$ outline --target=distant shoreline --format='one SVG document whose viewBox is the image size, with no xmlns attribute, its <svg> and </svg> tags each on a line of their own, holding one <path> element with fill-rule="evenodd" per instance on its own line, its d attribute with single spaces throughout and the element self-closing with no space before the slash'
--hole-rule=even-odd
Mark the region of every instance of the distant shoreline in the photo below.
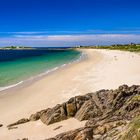
<svg viewBox="0 0 140 140">
<path fill-rule="evenodd" d="M 116 50 L 126 51 L 135 52 L 140 52 L 140 44 L 136 44 L 133 43 L 129 44 L 117 44 L 106 46 L 107 45 L 99 46 L 101 45 L 94 46 L 90 45 L 92 46 L 79 46 L 73 48 L 86 49 L 101 49 Z"/>
<path fill-rule="evenodd" d="M 15 46 L 11 46 L 9 47 L 0 47 L 0 50 L 62 50 L 69 49 L 73 49 L 73 47 L 25 47 Z"/>
</svg>

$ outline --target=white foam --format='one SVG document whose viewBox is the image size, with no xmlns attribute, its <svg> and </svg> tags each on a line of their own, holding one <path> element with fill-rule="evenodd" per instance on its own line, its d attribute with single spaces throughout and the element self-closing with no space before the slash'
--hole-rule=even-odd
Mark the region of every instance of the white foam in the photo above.
<svg viewBox="0 0 140 140">
<path fill-rule="evenodd" d="M 59 69 L 67 66 L 75 62 L 79 62 L 87 58 L 87 54 L 83 52 L 82 51 L 78 59 L 74 60 L 70 61 L 72 62 L 66 63 L 65 63 L 61 65 L 58 67 L 56 67 L 52 69 L 46 71 L 38 75 L 31 77 L 28 79 L 24 81 L 21 81 L 15 84 L 8 86 L 4 87 L 0 87 L 0 91 L 3 91 L 8 89 L 19 85 L 23 83 L 24 82 L 31 81 L 38 78 L 42 77 L 46 75 Z"/>
<path fill-rule="evenodd" d="M 16 86 L 21 84 L 22 83 L 24 82 L 22 81 L 21 81 L 17 83 L 9 86 L 4 87 L 0 87 L 0 91 L 2 91 Z"/>
</svg>

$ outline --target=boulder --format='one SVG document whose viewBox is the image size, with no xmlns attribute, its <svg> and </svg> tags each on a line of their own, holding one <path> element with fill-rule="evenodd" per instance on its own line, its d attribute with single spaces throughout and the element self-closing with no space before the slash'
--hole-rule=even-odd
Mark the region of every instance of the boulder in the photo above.
<svg viewBox="0 0 140 140">
<path fill-rule="evenodd" d="M 75 98 L 71 98 L 66 104 L 66 109 L 68 118 L 69 117 L 73 117 L 75 115 L 77 110 Z"/>
<path fill-rule="evenodd" d="M 34 113 L 36 114 L 32 114 L 29 118 L 30 121 L 36 121 L 40 119 L 40 114 L 38 113 Z"/>
<path fill-rule="evenodd" d="M 86 128 L 81 131 L 78 133 L 77 134 L 75 138 L 73 139 L 76 140 L 93 140 L 93 128 L 89 128 L 91 127 L 87 128 Z"/>
<path fill-rule="evenodd" d="M 7 127 L 11 127 L 17 125 L 29 122 L 29 119 L 25 118 L 19 120 L 18 121 L 7 126 Z"/>
<path fill-rule="evenodd" d="M 65 104 L 61 104 L 63 105 L 58 105 L 51 109 L 48 109 L 47 112 L 43 113 L 40 117 L 41 121 L 46 124 L 48 125 L 53 123 L 61 121 L 67 119 L 66 111 L 65 106 Z"/>
<path fill-rule="evenodd" d="M 99 126 L 93 129 L 93 134 L 96 135 L 100 134 L 101 135 L 105 134 L 107 131 L 105 126 Z"/>
<path fill-rule="evenodd" d="M 83 96 L 77 96 L 75 97 L 76 107 L 78 111 L 85 102 L 86 101 L 90 100 L 91 98 L 92 100 L 92 93 L 88 93 L 90 94 L 87 94 Z"/>
<path fill-rule="evenodd" d="M 46 124 L 48 125 L 57 122 L 67 119 L 71 117 L 74 117 L 77 112 L 85 102 L 91 99 L 91 96 L 87 94 L 88 95 L 82 96 L 77 96 L 68 100 L 68 101 L 62 104 L 59 104 L 52 108 L 47 110 L 48 111 L 43 112 L 40 116 L 41 121 Z M 34 115 L 36 119 L 36 115 L 37 116 L 39 115 L 35 114 L 33 115 L 32 115 L 30 119 L 34 120 Z"/>
<path fill-rule="evenodd" d="M 31 115 L 29 118 L 30 121 L 36 121 L 40 119 L 41 115 L 49 110 L 49 107 L 48 109 L 42 110 L 38 112 L 36 112 L 36 113 Z"/>
<path fill-rule="evenodd" d="M 92 128 L 86 127 L 85 128 L 81 128 L 71 131 L 70 131 L 60 134 L 53 138 L 47 139 L 45 140 L 93 140 L 93 132 Z"/>
<path fill-rule="evenodd" d="M 80 121 L 86 120 L 97 117 L 102 115 L 101 109 L 99 108 L 93 100 L 89 100 L 88 102 L 87 100 L 77 112 L 75 116 L 75 118 L 79 120 Z"/>
</svg>

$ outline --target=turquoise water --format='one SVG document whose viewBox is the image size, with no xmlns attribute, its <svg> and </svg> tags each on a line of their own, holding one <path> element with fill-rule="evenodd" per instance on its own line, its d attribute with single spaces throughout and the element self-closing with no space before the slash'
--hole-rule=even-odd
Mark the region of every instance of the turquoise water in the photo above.
<svg viewBox="0 0 140 140">
<path fill-rule="evenodd" d="M 66 50 L 68 51 L 63 51 L 51 52 L 44 54 L 40 56 L 37 56 L 22 58 L 11 61 L 0 62 L 0 87 L 3 87 L 18 83 L 18 82 L 23 81 L 32 77 L 35 76 L 40 75 L 38 74 L 43 73 L 56 67 L 58 67 L 64 64 L 68 63 L 77 59 L 80 57 L 80 52 L 73 50 Z"/>
</svg>

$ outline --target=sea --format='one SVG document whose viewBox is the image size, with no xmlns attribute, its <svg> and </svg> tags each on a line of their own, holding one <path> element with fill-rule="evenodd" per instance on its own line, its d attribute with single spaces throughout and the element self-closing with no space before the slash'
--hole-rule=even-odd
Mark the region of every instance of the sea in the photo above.
<svg viewBox="0 0 140 140">
<path fill-rule="evenodd" d="M 66 49 L 58 48 L 60 49 L 36 48 L 34 49 L 14 50 L 0 50 L 0 91 L 7 89 L 11 87 L 16 86 L 26 81 L 27 80 L 33 79 L 40 76 L 43 76 L 49 73 L 67 65 L 76 61 L 79 61 L 81 58 L 81 52 L 77 51 L 77 50 L 65 48 Z"/>
</svg>

